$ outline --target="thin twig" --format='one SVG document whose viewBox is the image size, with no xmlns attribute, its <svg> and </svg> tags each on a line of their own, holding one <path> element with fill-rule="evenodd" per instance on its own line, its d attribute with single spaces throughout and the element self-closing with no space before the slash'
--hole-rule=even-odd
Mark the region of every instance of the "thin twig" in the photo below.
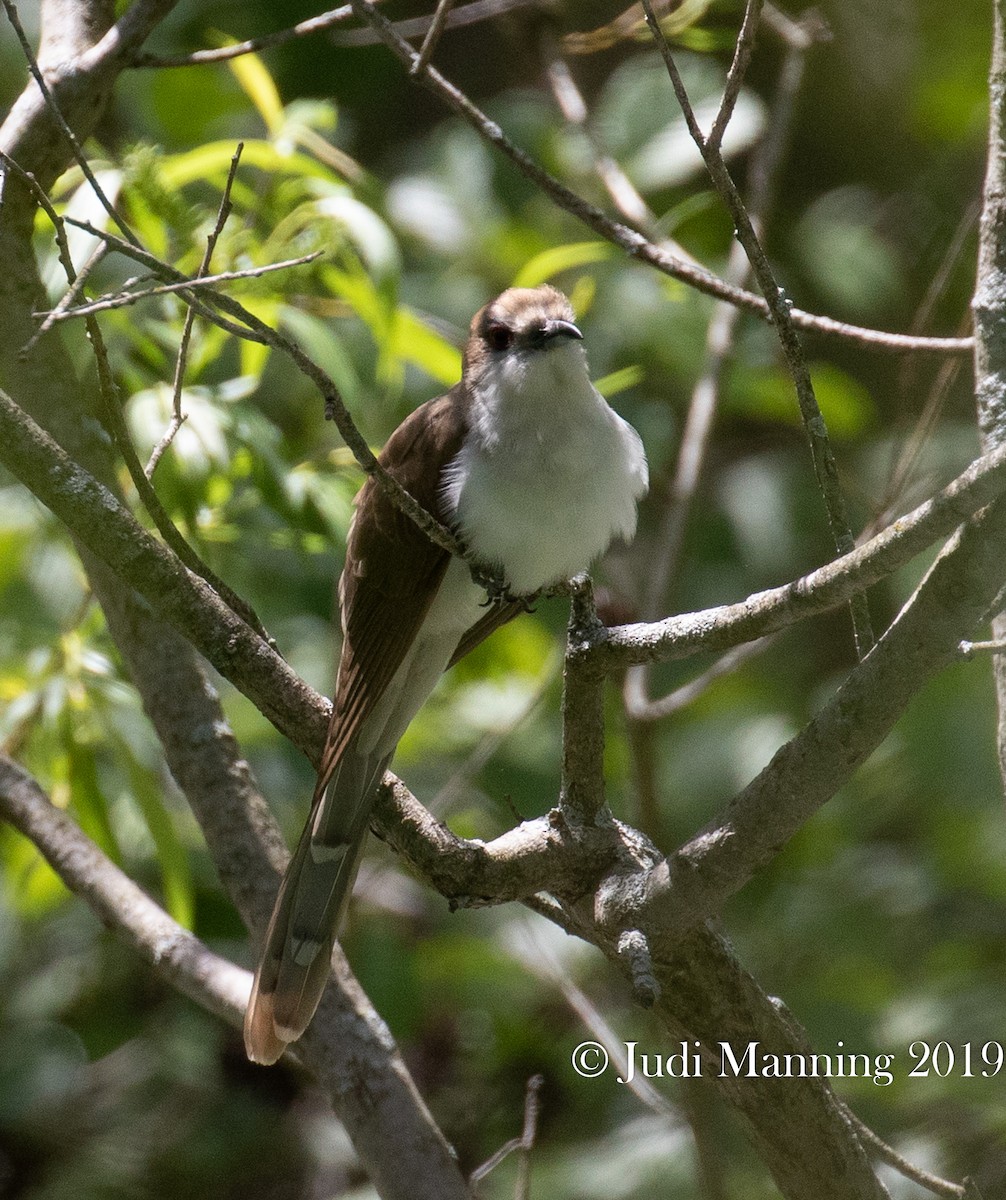
<svg viewBox="0 0 1006 1200">
<path fill-rule="evenodd" d="M 707 140 L 707 147 L 711 153 L 719 153 L 726 128 L 732 116 L 754 48 L 763 0 L 753 3 L 749 2 L 746 6 L 742 23 L 735 46 L 733 58 L 728 73 L 722 99 Z"/>
<path fill-rule="evenodd" d="M 78 272 L 76 278 L 61 298 L 52 313 L 44 319 L 30 339 L 25 343 L 20 352 L 23 357 L 28 356 L 39 342 L 57 322 L 60 314 L 70 308 L 81 294 L 89 276 L 104 258 L 107 252 L 107 245 L 99 242 Z M 12 161 L 0 150 L 0 156 L 7 162 Z"/>
<path fill-rule="evenodd" d="M 543 1075 L 534 1075 L 528 1079 L 526 1087 L 522 1134 L 518 1137 L 511 1139 L 493 1154 L 488 1160 L 471 1172 L 468 1183 L 473 1189 L 512 1153 L 521 1151 L 521 1159 L 515 1193 L 515 1200 L 527 1200 L 529 1193 L 530 1154 L 534 1146 L 540 1110 L 540 1092 L 544 1082 Z"/>
<path fill-rule="evenodd" d="M 834 543 L 839 554 L 848 553 L 855 545 L 848 519 L 845 499 L 839 483 L 837 468 L 824 420 L 819 408 L 801 344 L 791 314 L 791 304 L 777 281 L 749 215 L 720 152 L 700 129 L 669 44 L 654 14 L 651 0 L 642 0 L 647 22 L 658 45 L 691 136 L 702 156 L 714 185 L 731 214 L 737 235 L 748 257 L 762 293 L 766 300 L 793 380 L 819 487 L 823 496 Z M 866 597 L 852 597 L 850 605 L 856 649 L 860 659 L 866 655 L 874 642 Z M 745 23 L 757 21 L 763 0 L 747 0 Z"/>
<path fill-rule="evenodd" d="M 607 671 L 648 661 L 678 661 L 700 651 L 720 651 L 785 628 L 809 614 L 808 605 L 816 614 L 846 602 L 850 595 L 874 585 L 1006 491 L 1006 444 L 978 459 L 944 489 L 849 553 L 786 585 L 751 595 L 737 604 L 666 618 L 661 621 L 603 628 L 583 651 L 586 656 L 599 658 Z"/>
<path fill-rule="evenodd" d="M 418 56 L 410 69 L 411 73 L 415 76 L 420 74 L 426 70 L 446 25 L 447 20 L 454 5 L 454 0 L 438 0 L 438 4 L 426 33 Z"/>
<path fill-rule="evenodd" d="M 474 25 L 523 8 L 542 8 L 549 0 L 474 0 L 474 2 L 452 9 L 446 23 L 448 30 Z M 333 35 L 332 39 L 337 45 L 350 46 L 363 46 L 377 44 L 382 38 L 370 27 L 340 31 Z M 394 29 L 399 36 L 406 39 L 425 38 L 433 21 L 429 15 L 394 22 Z"/>
<path fill-rule="evenodd" d="M 657 722 L 677 713 L 692 704 L 706 692 L 716 681 L 733 672 L 752 658 L 765 652 L 774 640 L 774 636 L 766 636 L 736 647 L 722 655 L 705 671 L 661 697 L 651 700 L 644 694 L 637 698 L 635 691 L 625 688 L 626 714 L 633 720 L 644 724 Z"/>
<path fill-rule="evenodd" d="M 661 238 L 657 218 L 619 164 L 600 144 L 589 123 L 586 103 L 568 65 L 558 52 L 558 44 L 550 39 L 546 76 L 557 105 L 566 121 L 582 135 L 589 149 L 594 172 L 621 215 L 653 240 Z M 682 248 L 674 244 L 674 253 L 683 254 Z"/>
<path fill-rule="evenodd" d="M 846 1105 L 842 1104 L 845 1114 L 855 1129 L 858 1137 L 864 1143 L 882 1160 L 906 1178 L 918 1184 L 935 1195 L 951 1200 L 962 1200 L 967 1194 L 965 1187 L 939 1177 L 915 1165 L 901 1155 L 882 1139 Z"/>
<path fill-rule="evenodd" d="M 175 68 L 227 61 L 241 56 L 284 44 L 290 41 L 324 31 L 352 17 L 352 7 L 347 4 L 296 24 L 288 28 L 241 42 L 217 48 L 197 51 L 187 55 L 169 56 L 159 56 L 147 53 L 139 54 L 132 65 L 142 68 Z"/>
<path fill-rule="evenodd" d="M 172 418 L 165 433 L 153 448 L 144 471 L 147 478 L 151 479 L 162 456 L 170 445 L 186 418 L 181 409 L 183 383 L 190 340 L 195 318 L 195 311 L 191 303 L 187 308 L 185 320 L 176 359 L 172 388 Z M 201 278 L 207 275 L 217 241 L 231 212 L 231 194 L 244 144 L 239 142 L 232 157 L 222 194 L 214 226 L 207 238 L 206 248 L 197 275 Z"/>
<path fill-rule="evenodd" d="M 505 136 L 501 128 L 431 65 L 417 80 L 435 94 L 474 127 L 482 138 L 501 152 L 552 201 L 627 254 L 704 293 L 725 300 L 767 319 L 771 313 L 764 297 L 732 286 L 711 272 L 687 262 L 648 240 L 640 232 L 613 220 L 553 176 Z M 912 351 L 964 355 L 972 353 L 973 339 L 917 337 L 860 327 L 794 308 L 788 311 L 793 324 L 801 329 L 848 340 L 863 347 L 896 354 Z M 417 55 L 391 23 L 366 0 L 351 0 L 356 15 L 373 27 L 378 37 L 409 68 Z"/>
<path fill-rule="evenodd" d="M 517 948 L 522 965 L 541 980 L 560 991 L 569 1007 L 593 1037 L 603 1046 L 616 1073 L 627 1081 L 625 1085 L 648 1110 L 670 1121 L 679 1122 L 679 1115 L 675 1107 L 648 1079 L 629 1071 L 624 1036 L 619 1036 L 586 993 L 574 982 L 570 971 L 563 966 L 550 951 L 542 939 L 535 935 L 534 928 L 529 921 Z"/>
<path fill-rule="evenodd" d="M 476 774 L 482 770 L 499 749 L 535 712 L 541 705 L 555 682 L 558 671 L 559 660 L 554 658 L 546 664 L 538 682 L 520 711 L 502 727 L 484 735 L 470 754 L 447 779 L 426 806 L 433 812 L 443 813 L 466 783 Z"/>
<path fill-rule="evenodd" d="M 274 644 L 253 608 L 220 579 L 181 535 L 164 508 L 139 462 L 123 417 L 101 329 L 95 316 L 87 313 L 85 321 L 96 364 L 103 414 L 108 430 L 121 454 L 143 503 L 165 541 L 189 570 L 200 576 L 242 620 L 269 644 Z M 29 176 L 37 199 L 53 226 L 61 264 L 72 288 L 76 275 L 65 231 L 65 225 L 43 189 Z"/>
<path fill-rule="evenodd" d="M 971 641 L 965 640 L 960 643 L 959 650 L 962 657 L 969 658 L 981 653 L 1000 654 L 1006 652 L 1006 640 L 993 639 L 982 641 Z"/>
<path fill-rule="evenodd" d="M 66 120 L 44 78 L 38 62 L 32 50 L 18 16 L 16 5 L 10 0 L 1 0 L 9 21 L 15 32 L 30 71 L 48 107 L 69 144 L 73 156 L 100 203 L 128 241 L 135 245 L 139 245 L 138 239 L 118 212 L 105 193 L 92 170 L 76 135 Z"/>
<path fill-rule="evenodd" d="M 357 428 L 333 380 L 294 340 L 274 329 L 227 294 L 206 287 L 205 295 L 209 304 L 235 317 L 247 326 L 247 331 L 237 326 L 230 327 L 236 336 L 268 345 L 288 355 L 300 371 L 316 385 L 323 399 L 327 418 L 334 420 L 345 443 L 364 472 L 374 476 L 393 503 L 413 521 L 436 545 L 461 558 L 471 557 L 466 549 L 451 532 L 422 507 L 400 483 L 384 469 Z M 88 223 L 67 218 L 67 223 L 83 229 L 104 240 L 113 248 L 146 266 L 161 278 L 191 286 L 192 280 L 148 252 Z"/>
<path fill-rule="evenodd" d="M 660 527 L 643 603 L 643 619 L 654 620 L 667 609 L 670 585 L 678 569 L 686 528 L 703 468 L 719 400 L 719 387 L 731 350 L 741 310 L 723 301 L 717 303 L 707 330 L 705 360 L 691 398 L 676 465 Z M 766 134 L 752 156 L 747 207 L 754 228 L 762 237 L 771 205 L 776 176 L 790 135 L 795 101 L 802 82 L 810 39 L 789 39 L 778 81 Z M 625 677 L 623 696 L 629 719 L 650 720 L 674 711 L 705 690 L 697 681 L 650 706 L 648 670 L 644 667 L 630 668 Z M 726 278 L 742 287 L 750 277 L 751 266 L 743 247 L 736 240 L 731 248 Z M 720 674 L 715 667 L 707 675 L 709 682 Z"/>
<path fill-rule="evenodd" d="M 198 289 L 212 288 L 222 283 L 245 279 L 256 278 L 278 271 L 304 265 L 320 258 L 325 252 L 318 250 L 305 255 L 252 268 L 194 277 L 133 292 L 121 291 L 79 306 L 66 309 L 53 318 L 58 321 L 62 321 L 87 316 L 128 306 L 151 297 L 182 292 L 187 294 Z M 33 314 L 40 317 L 54 317 L 55 310 Z"/>
</svg>

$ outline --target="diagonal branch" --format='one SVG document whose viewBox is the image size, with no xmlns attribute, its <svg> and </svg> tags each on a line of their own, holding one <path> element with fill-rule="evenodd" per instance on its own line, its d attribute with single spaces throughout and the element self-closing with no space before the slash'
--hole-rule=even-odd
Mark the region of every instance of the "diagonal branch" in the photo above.
<svg viewBox="0 0 1006 1200">
<path fill-rule="evenodd" d="M 553 202 L 627 254 L 704 293 L 729 302 L 766 319 L 771 315 L 765 298 L 728 283 L 707 270 L 685 262 L 632 229 L 612 219 L 551 175 L 526 153 L 507 138 L 500 127 L 431 65 L 416 80 L 433 92 L 507 158 Z M 973 346 L 972 338 L 938 338 L 916 337 L 864 328 L 794 308 L 789 312 L 793 323 L 799 329 L 848 340 L 863 347 L 896 354 L 914 351 L 947 354 L 969 354 Z M 354 12 L 372 27 L 382 42 L 410 69 L 417 55 L 391 23 L 366 0 L 351 0 Z"/>
<path fill-rule="evenodd" d="M 106 926 L 116 932 L 143 960 L 183 994 L 236 1027 L 240 1025 L 251 984 L 250 973 L 212 953 L 201 941 L 174 921 L 127 876 L 101 852 L 66 813 L 53 806 L 34 778 L 9 759 L 0 755 L 0 815 L 31 841 L 70 890 L 82 898 Z"/>
<path fill-rule="evenodd" d="M 780 748 L 766 768 L 693 839 L 653 869 L 643 885 L 611 902 L 607 919 L 622 928 L 626 921 L 652 931 L 660 946 L 672 947 L 683 931 L 720 911 L 725 900 L 777 855 L 788 839 L 841 787 L 884 740 L 912 698 L 931 677 L 958 659 L 960 640 L 989 615 L 1005 584 L 1000 551 L 1006 536 L 1006 498 L 1001 496 L 953 537 L 916 592 L 870 654 L 850 674 L 834 696 L 800 733 Z"/>
<path fill-rule="evenodd" d="M 197 577 L 186 570 L 165 546 L 149 535 L 104 486 L 75 462 L 0 389 L 0 460 L 96 555 L 146 599 L 152 609 L 189 638 L 222 675 L 235 683 L 276 727 L 298 745 L 318 751 L 329 708 L 319 697 Z M 653 623 L 596 629 L 575 653 L 591 658 L 593 667 L 607 672 L 632 663 L 684 658 L 703 650 L 724 650 L 844 603 L 850 594 L 876 583 L 952 530 L 975 511 L 1001 494 L 1006 483 L 1006 446 L 977 461 L 943 491 L 851 553 L 790 584 L 754 595 L 743 602 Z"/>
<path fill-rule="evenodd" d="M 849 553 L 855 544 L 849 523 L 844 495 L 839 482 L 837 466 L 825 423 L 818 404 L 803 350 L 791 312 L 791 303 L 778 283 L 750 216 L 716 143 L 700 129 L 667 39 L 653 12 L 651 0 L 642 0 L 647 22 L 658 45 L 691 136 L 701 154 L 713 184 L 730 213 L 738 239 L 744 248 L 761 291 L 766 301 L 795 387 L 799 409 L 810 448 L 815 474 L 823 497 L 834 544 L 840 554 Z M 849 601 L 857 653 L 862 659 L 874 642 L 866 596 L 855 596 Z M 748 0 L 741 37 L 750 43 L 761 10 L 762 0 Z"/>
</svg>

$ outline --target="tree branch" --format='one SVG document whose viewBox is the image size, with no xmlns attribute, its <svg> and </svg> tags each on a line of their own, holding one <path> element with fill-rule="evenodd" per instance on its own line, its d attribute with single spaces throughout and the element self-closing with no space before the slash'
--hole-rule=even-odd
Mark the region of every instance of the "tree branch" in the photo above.
<svg viewBox="0 0 1006 1200">
<path fill-rule="evenodd" d="M 976 288 L 972 302 L 975 336 L 974 366 L 978 423 L 985 451 L 1006 444 L 1006 3 L 995 0 L 989 87 L 990 101 L 988 149 L 980 222 Z M 992 659 L 997 705 L 997 744 L 1000 775 L 1006 791 L 1006 660 L 1000 655 Z M 994 639 L 1006 639 L 1006 614 L 998 614 L 991 627 Z"/>
<path fill-rule="evenodd" d="M 234 1026 L 240 1026 L 251 983 L 251 974 L 209 951 L 194 935 L 180 926 L 99 850 L 66 813 L 53 806 L 36 781 L 9 758 L 0 755 L 0 815 L 30 840 L 69 889 L 81 897 L 102 921 L 167 982 L 200 1005 Z"/>
<path fill-rule="evenodd" d="M 767 319 L 770 311 L 763 297 L 729 284 L 703 268 L 686 263 L 631 228 L 613 220 L 540 167 L 527 153 L 512 143 L 497 124 L 491 120 L 465 95 L 430 65 L 417 80 L 473 126 L 482 138 L 502 153 L 553 202 L 629 255 L 704 293 L 729 302 Z M 796 328 L 851 341 L 865 348 L 898 354 L 913 351 L 947 354 L 969 354 L 973 346 L 972 339 L 915 337 L 863 328 L 793 308 L 789 314 Z M 354 12 L 374 29 L 378 37 L 410 69 L 417 55 L 389 21 L 366 0 L 351 0 Z"/>
<path fill-rule="evenodd" d="M 701 155 L 713 184 L 731 215 L 737 238 L 743 246 L 761 291 L 766 300 L 794 386 L 819 488 L 822 494 L 835 547 L 840 554 L 848 553 L 855 545 L 848 518 L 847 509 L 827 429 L 816 398 L 809 370 L 791 313 L 791 302 L 778 284 L 750 216 L 712 135 L 706 138 L 699 126 L 664 32 L 654 15 L 651 0 L 642 0 L 647 23 L 658 45 L 691 136 Z M 856 595 L 849 599 L 857 654 L 862 659 L 874 642 L 866 596 Z M 747 0 L 741 41 L 750 42 L 760 13 L 762 0 Z M 714 135 L 726 104 L 726 95 L 714 128 Z M 742 57 L 739 49 L 734 64 Z"/>
<path fill-rule="evenodd" d="M 149 535 L 103 485 L 76 463 L 0 389 L 0 461 L 53 511 L 79 540 L 142 595 L 154 611 L 174 625 L 289 738 L 313 754 L 320 748 L 328 706 L 198 578 L 186 570 L 169 550 Z M 590 657 L 594 667 L 608 671 L 636 662 L 681 659 L 703 650 L 727 649 L 843 603 L 851 592 L 872 585 L 911 559 L 1001 493 L 1006 482 L 1006 446 L 977 461 L 944 490 L 855 551 L 788 585 L 756 594 L 739 603 L 653 623 L 596 629 L 576 653 Z"/>
<path fill-rule="evenodd" d="M 773 859 L 793 833 L 848 780 L 865 759 L 883 741 L 907 705 L 927 680 L 957 659 L 960 640 L 988 615 L 1004 585 L 1001 548 L 1006 535 L 1006 498 L 1001 497 L 966 525 L 950 542 L 912 598 L 872 652 L 850 674 L 837 693 L 798 735 L 781 747 L 767 767 L 695 837 L 650 872 L 646 881 L 632 880 L 633 892 L 609 901 L 608 922 L 622 929 L 628 922 L 649 932 L 655 948 L 673 946 L 682 931 L 720 911 L 725 899 L 740 889 L 757 870 Z"/>
</svg>

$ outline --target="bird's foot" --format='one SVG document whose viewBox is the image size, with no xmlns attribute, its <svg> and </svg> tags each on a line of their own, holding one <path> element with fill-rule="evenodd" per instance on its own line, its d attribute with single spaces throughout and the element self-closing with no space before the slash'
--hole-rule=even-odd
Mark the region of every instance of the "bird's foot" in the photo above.
<svg viewBox="0 0 1006 1200">
<path fill-rule="evenodd" d="M 486 600 L 480 605 L 484 607 L 499 606 L 511 604 L 519 604 L 525 612 L 534 612 L 533 602 L 538 594 L 518 595 L 513 592 L 507 580 L 497 564 L 470 564 L 470 573 L 474 583 L 486 591 Z"/>
</svg>

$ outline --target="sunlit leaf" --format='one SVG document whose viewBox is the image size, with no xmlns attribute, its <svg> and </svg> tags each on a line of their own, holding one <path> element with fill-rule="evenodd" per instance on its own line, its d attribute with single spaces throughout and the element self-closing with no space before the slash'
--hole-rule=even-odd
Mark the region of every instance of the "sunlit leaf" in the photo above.
<svg viewBox="0 0 1006 1200">
<path fill-rule="evenodd" d="M 638 365 L 633 365 L 621 369 L 594 381 L 594 385 L 601 394 L 607 398 L 634 387 L 638 385 L 644 377 L 644 369 Z"/>
<path fill-rule="evenodd" d="M 271 75 L 259 54 L 247 53 L 227 60 L 227 65 L 256 108 L 271 136 L 276 137 L 282 129 L 284 118 L 282 101 Z M 233 44 L 231 39 L 220 36 L 217 44 L 224 45 Z"/>
<path fill-rule="evenodd" d="M 536 287 L 564 271 L 588 265 L 611 258 L 618 252 L 610 243 L 593 241 L 567 244 L 549 248 L 528 261 L 514 279 L 513 287 Z"/>
<path fill-rule="evenodd" d="M 449 386 L 457 382 L 461 374 L 461 352 L 405 308 L 400 308 L 396 311 L 392 341 L 392 350 L 398 357 L 419 367 L 440 383 Z"/>
<path fill-rule="evenodd" d="M 166 809 L 151 779 L 128 754 L 123 746 L 131 784 L 131 795 L 141 812 L 156 849 L 163 882 L 165 904 L 169 913 L 183 927 L 192 929 L 194 914 L 194 893 L 188 851 L 178 834 L 170 812 Z"/>
</svg>

